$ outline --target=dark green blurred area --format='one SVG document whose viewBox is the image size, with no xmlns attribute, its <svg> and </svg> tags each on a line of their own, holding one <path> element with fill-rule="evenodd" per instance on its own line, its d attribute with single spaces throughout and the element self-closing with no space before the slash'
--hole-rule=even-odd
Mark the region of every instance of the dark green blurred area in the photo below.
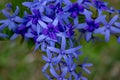
<svg viewBox="0 0 120 80">
<path fill-rule="evenodd" d="M 0 41 L 0 80 L 46 80 L 43 75 L 41 71 L 41 69 L 44 64 L 44 63 L 41 58 L 42 54 L 39 50 L 36 54 L 32 54 L 33 48 L 31 49 L 29 49 L 26 42 L 20 43 L 21 38 L 19 38 L 14 41 Z M 82 43 L 83 45 L 82 52 L 83 50 L 83 55 L 81 55 L 80 60 L 81 63 L 84 57 L 88 56 L 88 62 L 94 63 L 92 68 L 90 68 L 92 73 L 89 75 L 84 75 L 88 77 L 88 80 L 120 80 L 120 43 L 119 45 L 114 37 L 111 37 L 111 39 L 109 43 L 101 42 L 103 43 L 98 42 L 94 43 L 88 43 L 84 42 Z M 5 3 L 13 1 L 12 2 L 12 4 L 15 6 L 17 4 L 20 6 L 22 5 L 19 3 L 26 0 L 0 0 L 0 9 L 4 8 L 5 7 Z M 104 1 L 109 1 L 109 5 L 111 6 L 114 6 L 115 8 L 120 9 L 120 0 L 106 0 Z M 24 7 L 20 7 L 20 10 L 22 11 Z M 2 16 L 3 18 L 3 15 L 0 15 L 0 20 Z M 22 16 L 22 13 L 21 14 Z"/>
</svg>

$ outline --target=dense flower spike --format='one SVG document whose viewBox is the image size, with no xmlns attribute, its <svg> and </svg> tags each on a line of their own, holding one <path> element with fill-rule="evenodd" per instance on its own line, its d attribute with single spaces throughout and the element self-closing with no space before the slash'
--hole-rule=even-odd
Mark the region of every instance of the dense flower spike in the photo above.
<svg viewBox="0 0 120 80">
<path fill-rule="evenodd" d="M 77 63 L 74 61 L 78 60 L 79 56 L 81 55 L 81 51 L 80 50 L 82 46 L 77 41 L 81 40 L 82 36 L 84 36 L 85 40 L 86 41 L 90 41 L 94 39 L 96 37 L 95 34 L 101 34 L 105 36 L 105 41 L 109 41 L 111 35 L 114 35 L 117 39 L 117 40 L 120 44 L 120 21 L 119 23 L 120 17 L 120 11 L 116 10 L 112 7 L 108 7 L 107 3 L 102 1 L 103 0 L 76 0 L 73 2 L 70 0 L 32 0 L 34 1 L 23 2 L 22 5 L 27 7 L 30 11 L 28 14 L 25 10 L 23 18 L 19 17 L 19 8 L 17 5 L 15 12 L 11 11 L 13 6 L 9 2 L 6 6 L 6 8 L 1 11 L 5 16 L 8 19 L 0 20 L 0 38 L 9 38 L 12 40 L 16 38 L 20 35 L 26 40 L 32 40 L 35 45 L 34 54 L 37 49 L 39 49 L 46 53 L 42 57 L 46 64 L 43 66 L 42 71 L 44 74 L 48 79 L 49 80 L 54 80 L 52 79 L 59 80 L 87 80 L 87 78 L 82 75 L 82 73 L 81 69 L 83 69 L 86 73 L 90 74 L 90 72 L 87 68 L 87 67 L 91 67 L 93 65 L 90 63 Z M 5 33 L 6 27 L 10 31 L 12 31 L 12 36 L 9 36 L 9 34 Z M 78 39 L 76 39 L 76 34 L 80 35 Z M 109 13 L 108 17 L 104 12 Z M 110 15 L 114 13 L 116 15 Z"/>
</svg>

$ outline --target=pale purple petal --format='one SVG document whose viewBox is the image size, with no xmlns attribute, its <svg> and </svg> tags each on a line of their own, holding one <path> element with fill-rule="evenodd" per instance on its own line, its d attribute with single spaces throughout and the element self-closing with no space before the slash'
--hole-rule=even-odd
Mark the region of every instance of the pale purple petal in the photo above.
<svg viewBox="0 0 120 80">
<path fill-rule="evenodd" d="M 19 12 L 19 7 L 17 6 L 15 11 L 13 15 L 11 16 L 13 17 L 17 16 Z"/>
<path fill-rule="evenodd" d="M 84 0 L 77 0 L 77 1 L 80 5 Z"/>
<path fill-rule="evenodd" d="M 10 39 L 11 40 L 13 40 L 17 38 L 18 36 L 19 35 L 15 33 L 15 35 L 14 33 Z"/>
<path fill-rule="evenodd" d="M 85 37 L 87 42 L 88 41 L 91 39 L 92 35 L 92 33 L 91 32 L 87 32 Z"/>
<path fill-rule="evenodd" d="M 110 29 L 112 29 L 110 30 L 116 33 L 120 33 L 120 29 L 113 26 L 112 25 Z"/>
<path fill-rule="evenodd" d="M 101 27 L 97 29 L 93 32 L 96 33 L 100 33 L 104 32 L 106 28 L 105 27 Z"/>
<path fill-rule="evenodd" d="M 38 42 L 41 41 L 47 37 L 43 35 L 40 35 L 37 39 Z"/>
<path fill-rule="evenodd" d="M 33 3 L 34 2 L 23 2 L 22 5 L 27 6 L 25 7 L 31 8 L 31 7 Z"/>
<path fill-rule="evenodd" d="M 37 34 L 39 35 L 41 31 L 41 28 L 39 24 L 37 24 Z"/>
<path fill-rule="evenodd" d="M 47 47 L 47 49 L 49 49 L 51 51 L 58 53 L 60 53 L 60 50 L 56 48 L 52 47 Z"/>
<path fill-rule="evenodd" d="M 119 22 L 115 22 L 115 26 L 119 27 L 120 29 L 120 23 Z"/>
<path fill-rule="evenodd" d="M 42 16 L 42 20 L 46 22 L 51 22 L 54 21 L 50 18 L 46 16 Z"/>
<path fill-rule="evenodd" d="M 31 33 L 27 33 L 26 32 L 25 37 L 32 38 L 35 36 Z"/>
<path fill-rule="evenodd" d="M 25 21 L 25 20 L 17 16 L 13 19 L 17 22 L 21 22 L 21 23 Z"/>
<path fill-rule="evenodd" d="M 117 15 L 115 16 L 110 20 L 109 25 L 111 25 L 120 17 Z"/>
<path fill-rule="evenodd" d="M 90 70 L 86 69 L 88 68 L 82 67 L 83 70 L 89 74 L 91 73 Z"/>
<path fill-rule="evenodd" d="M 58 24 L 58 18 L 56 17 L 53 22 L 52 24 L 55 26 L 59 25 Z"/>
<path fill-rule="evenodd" d="M 110 38 L 110 31 L 108 30 L 106 30 L 105 34 L 105 38 L 106 42 L 108 42 Z"/>
<path fill-rule="evenodd" d="M 2 14 L 3 13 L 5 17 L 10 18 L 10 13 L 6 12 L 8 11 L 2 10 Z"/>
<path fill-rule="evenodd" d="M 65 49 L 65 53 L 73 53 L 77 51 L 81 48 L 83 47 L 81 46 L 79 46 L 77 47 L 66 50 Z"/>
<path fill-rule="evenodd" d="M 62 38 L 61 49 L 61 50 L 65 50 L 66 46 L 66 40 L 64 35 Z"/>
<path fill-rule="evenodd" d="M 49 63 L 47 63 L 43 66 L 42 71 L 43 72 L 45 72 L 49 65 Z"/>
<path fill-rule="evenodd" d="M 8 36 L 8 35 L 1 33 L 0 32 L 0 37 L 5 38 L 9 37 Z"/>
<path fill-rule="evenodd" d="M 86 23 L 81 23 L 82 24 L 78 24 L 78 26 L 75 26 L 80 29 L 84 29 L 87 25 Z"/>
<path fill-rule="evenodd" d="M 53 76 L 57 78 L 60 76 L 56 73 L 54 68 L 52 67 L 54 66 L 50 66 L 50 71 Z"/>
<path fill-rule="evenodd" d="M 85 15 L 86 19 L 91 20 L 92 20 L 91 15 L 92 17 L 92 12 L 89 11 L 85 9 L 83 13 Z"/>
<path fill-rule="evenodd" d="M 45 24 L 43 21 L 39 20 L 38 19 L 38 23 L 42 26 L 40 27 L 47 28 L 46 22 Z"/>
</svg>

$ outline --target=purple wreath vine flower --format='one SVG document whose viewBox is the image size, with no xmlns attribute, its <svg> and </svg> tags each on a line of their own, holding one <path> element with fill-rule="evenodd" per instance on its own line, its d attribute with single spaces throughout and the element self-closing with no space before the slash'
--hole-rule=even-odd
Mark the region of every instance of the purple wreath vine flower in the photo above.
<svg viewBox="0 0 120 80">
<path fill-rule="evenodd" d="M 96 29 L 95 33 L 100 33 L 105 35 L 105 39 L 108 43 L 110 36 L 110 34 L 113 33 L 113 34 L 116 33 L 120 33 L 120 29 L 114 26 L 114 24 L 117 20 L 118 19 L 118 15 L 116 15 L 108 22 L 106 21 L 106 17 L 104 17 L 103 21 L 102 19 L 103 27 L 101 27 L 97 29 Z"/>
<path fill-rule="evenodd" d="M 63 57 L 66 62 L 67 62 L 67 55 L 72 55 L 76 57 L 77 57 L 77 53 L 76 52 L 82 47 L 80 46 L 73 48 L 71 48 L 66 50 L 65 47 L 66 49 L 66 40 L 64 36 L 63 35 L 61 45 L 61 49 L 53 47 L 48 47 L 50 46 L 47 47 L 49 50 L 58 54 L 57 61 L 60 62 Z"/>
<path fill-rule="evenodd" d="M 96 19 L 92 19 L 91 15 L 92 17 L 92 13 L 86 10 L 85 9 L 84 14 L 86 18 L 86 19 L 85 23 L 78 24 L 77 28 L 79 29 L 83 29 L 79 31 L 82 32 L 85 36 L 86 41 L 89 41 L 91 38 L 94 31 L 100 27 L 100 24 L 104 16 L 100 13 L 102 12 L 99 12 L 99 14 Z"/>
<path fill-rule="evenodd" d="M 2 10 L 2 12 L 6 18 L 7 18 L 9 19 L 1 20 L 0 19 L 0 24 L 1 24 L 5 25 L 1 27 L 5 27 L 3 29 L 8 26 L 9 30 L 11 30 L 15 31 L 17 27 L 17 23 L 19 23 L 23 21 L 23 19 L 18 16 L 17 16 L 19 12 L 19 7 L 17 6 L 15 11 L 14 14 L 10 15 L 10 13 L 5 10 Z"/>
<path fill-rule="evenodd" d="M 39 49 L 46 53 L 42 56 L 42 57 L 45 62 L 46 62 L 42 69 L 42 71 L 46 77 L 50 80 L 54 79 L 61 80 L 73 80 L 71 79 L 80 80 L 87 80 L 87 78 L 83 76 L 82 75 L 82 71 L 77 70 L 77 68 L 83 69 L 86 73 L 90 74 L 90 72 L 87 68 L 87 67 L 91 67 L 93 65 L 90 63 L 81 63 L 77 64 L 74 60 L 78 60 L 79 57 L 81 53 L 80 48 L 81 50 L 81 46 L 75 36 L 77 35 L 76 30 L 78 30 L 80 35 L 79 39 L 83 38 L 80 36 L 84 36 L 86 41 L 90 41 L 94 36 L 94 34 L 101 34 L 105 35 L 105 40 L 109 42 L 110 35 L 113 34 L 115 35 L 119 43 L 120 41 L 120 36 L 115 34 L 120 33 L 119 11 L 118 11 L 111 7 L 110 9 L 107 4 L 101 0 L 75 0 L 77 1 L 73 2 L 70 0 L 34 0 L 30 2 L 23 2 L 22 5 L 26 6 L 30 11 L 30 13 L 24 12 L 24 14 L 23 18 L 18 17 L 19 12 L 19 8 L 17 5 L 15 12 L 11 15 L 10 11 L 11 9 L 11 4 L 7 4 L 5 9 L 2 10 L 2 13 L 8 18 L 4 20 L 0 20 L 0 37 L 4 38 L 8 37 L 10 37 L 3 32 L 3 31 L 7 26 L 10 31 L 13 31 L 13 35 L 10 39 L 12 40 L 16 38 L 20 35 L 26 40 L 33 40 L 33 41 L 35 45 L 34 54 L 37 49 Z M 103 16 L 103 11 L 105 11 L 109 13 L 109 21 L 106 20 L 106 15 L 104 14 Z M 95 17 L 93 17 L 94 13 L 91 9 L 90 7 L 94 7 L 95 9 Z M 112 18 L 110 17 L 112 17 L 111 13 L 118 13 Z M 46 74 L 48 70 L 50 75 Z"/>
</svg>

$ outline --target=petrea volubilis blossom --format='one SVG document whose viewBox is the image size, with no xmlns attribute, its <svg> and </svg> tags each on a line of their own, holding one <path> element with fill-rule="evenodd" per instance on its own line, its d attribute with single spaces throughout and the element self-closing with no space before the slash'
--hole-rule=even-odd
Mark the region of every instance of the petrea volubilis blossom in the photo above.
<svg viewBox="0 0 120 80">
<path fill-rule="evenodd" d="M 41 26 L 42 28 L 43 26 L 43 30 L 42 33 L 46 36 L 53 39 L 57 39 L 57 35 L 56 37 L 57 34 L 55 34 L 59 32 L 57 28 L 58 22 L 58 18 L 55 18 L 53 22 L 51 23 L 45 24 L 47 23 L 45 23 L 40 20 L 38 21 Z M 39 40 L 41 38 L 36 39 Z"/>
<path fill-rule="evenodd" d="M 95 33 L 100 33 L 105 35 L 105 39 L 108 43 L 110 36 L 110 34 L 114 33 L 112 34 L 116 33 L 120 33 L 120 29 L 114 26 L 115 21 L 117 21 L 118 17 L 118 15 L 116 15 L 108 22 L 106 21 L 106 17 L 104 17 L 103 21 L 102 19 L 103 27 L 101 27 L 95 30 Z"/>
<path fill-rule="evenodd" d="M 17 27 L 17 24 L 15 23 L 19 23 L 23 21 L 23 19 L 18 16 L 17 16 L 19 12 L 19 7 L 17 6 L 15 11 L 14 14 L 10 15 L 10 13 L 5 10 L 2 10 L 2 12 L 5 16 L 6 17 L 9 19 L 1 20 L 0 19 L 0 24 L 5 24 L 3 25 L 7 27 L 8 25 L 9 30 L 11 30 L 15 31 Z"/>
<path fill-rule="evenodd" d="M 103 0 L 93 0 L 95 7 L 101 10 L 107 10 L 108 9 L 107 4 L 108 3 L 101 1 Z"/>
<path fill-rule="evenodd" d="M 12 15 L 10 9 L 11 11 L 13 6 L 11 4 L 7 4 L 5 9 L 2 10 L 2 14 L 3 13 L 7 19 L 3 20 L 0 19 L 0 38 L 6 38 L 10 37 L 11 40 L 13 40 L 17 38 L 17 37 L 21 35 L 24 39 L 28 41 L 31 40 L 34 42 L 35 48 L 33 52 L 34 53 L 36 52 L 35 51 L 39 49 L 45 53 L 42 57 L 42 59 L 46 62 L 42 69 L 42 71 L 48 80 L 87 80 L 87 77 L 84 77 L 82 72 L 80 69 L 84 70 L 88 74 L 92 73 L 87 69 L 87 67 L 91 67 L 93 65 L 90 63 L 75 63 L 77 62 L 74 62 L 79 60 L 79 56 L 81 56 L 81 52 L 80 50 L 82 46 L 78 41 L 80 41 L 83 35 L 84 37 L 86 42 L 90 41 L 95 38 L 94 34 L 101 34 L 105 35 L 105 41 L 109 41 L 110 36 L 111 34 L 116 37 L 118 42 L 120 43 L 120 34 L 119 36 L 120 30 L 120 11 L 112 7 L 108 7 L 107 3 L 101 0 L 75 0 L 75 3 L 70 0 L 32 0 L 34 1 L 23 2 L 22 5 L 26 6 L 30 11 L 28 14 L 25 10 L 24 15 L 21 19 L 19 16 L 19 8 L 17 5 L 15 12 L 12 11 Z M 6 27 L 8 27 L 9 31 L 13 32 L 12 36 L 8 36 L 5 32 Z M 110 15 L 106 16 L 104 12 L 108 13 Z M 75 38 L 78 37 L 75 35 L 80 35 L 79 38 Z M 92 10 L 92 8 L 94 9 L 96 10 Z M 106 19 L 108 16 L 108 20 Z"/>
<path fill-rule="evenodd" d="M 100 14 L 102 13 L 100 12 L 96 19 L 92 19 L 91 15 L 92 17 L 92 13 L 86 10 L 85 9 L 84 13 L 86 17 L 86 22 L 84 23 L 78 24 L 77 28 L 82 29 L 81 31 L 80 29 L 81 32 L 85 34 L 85 38 L 88 42 L 90 40 L 94 31 L 95 30 L 100 27 L 100 23 L 102 20 L 104 16 Z"/>
<path fill-rule="evenodd" d="M 32 2 L 24 2 L 21 4 L 29 8 L 30 10 L 37 9 L 42 13 L 43 12 L 47 2 L 48 1 L 50 0 L 43 0 L 45 1 L 41 0 L 35 0 Z"/>
<path fill-rule="evenodd" d="M 73 48 L 71 48 L 66 50 L 65 47 L 66 49 L 66 40 L 64 36 L 63 35 L 61 45 L 61 49 L 60 49 L 53 47 L 48 47 L 49 50 L 58 54 L 57 61 L 60 62 L 63 57 L 66 62 L 67 60 L 67 55 L 76 55 L 77 53 L 76 52 L 82 47 L 80 46 Z"/>
</svg>

